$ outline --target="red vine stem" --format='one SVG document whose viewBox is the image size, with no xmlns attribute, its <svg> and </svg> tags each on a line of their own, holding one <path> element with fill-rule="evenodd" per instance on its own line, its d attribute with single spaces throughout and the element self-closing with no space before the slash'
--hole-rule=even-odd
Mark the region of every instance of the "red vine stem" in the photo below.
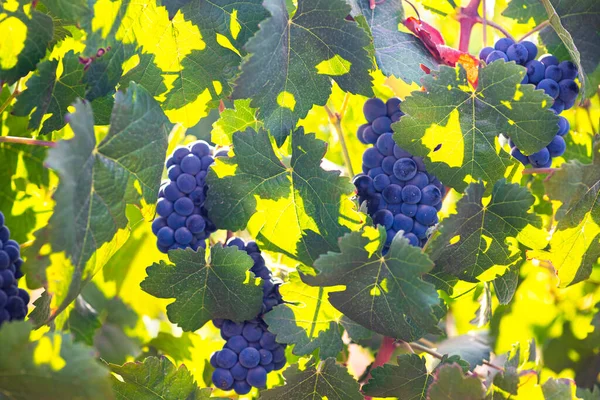
<svg viewBox="0 0 600 400">
<path fill-rule="evenodd" d="M 365 380 L 367 383 L 371 378 L 371 372 L 376 368 L 382 366 L 388 362 L 393 354 L 396 347 L 395 339 L 391 337 L 384 336 L 382 342 L 378 351 L 375 359 Z M 370 400 L 373 398 L 370 396 L 365 396 L 365 400 Z"/>
<path fill-rule="evenodd" d="M 49 141 L 44 141 L 28 138 L 9 136 L 0 136 L 0 143 L 12 143 L 19 144 L 32 145 L 50 147 L 56 147 L 57 143 Z"/>
<path fill-rule="evenodd" d="M 522 173 L 524 175 L 537 173 L 542 174 L 553 174 L 559 169 L 555 168 L 527 168 L 529 169 L 524 169 Z"/>
<path fill-rule="evenodd" d="M 479 17 L 478 10 L 481 0 L 471 0 L 467 6 L 460 9 L 458 15 L 457 13 L 457 18 L 460 23 L 460 29 L 459 50 L 463 52 L 468 52 L 471 35 L 473 27 L 476 23 L 474 19 L 475 17 Z"/>
</svg>

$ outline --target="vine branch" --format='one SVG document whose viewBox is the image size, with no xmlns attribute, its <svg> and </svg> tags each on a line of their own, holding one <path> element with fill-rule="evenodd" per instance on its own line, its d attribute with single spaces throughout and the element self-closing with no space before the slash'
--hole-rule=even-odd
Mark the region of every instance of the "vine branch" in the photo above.
<svg viewBox="0 0 600 400">
<path fill-rule="evenodd" d="M 13 99 L 17 97 L 20 93 L 19 86 L 20 80 L 16 82 L 15 88 L 14 90 L 7 99 L 0 107 L 0 113 L 1 115 L 8 106 L 9 106 Z"/>
<path fill-rule="evenodd" d="M 342 105 L 341 109 L 339 113 L 334 113 L 326 104 L 324 107 L 329 117 L 329 121 L 334 128 L 339 139 L 342 150 L 345 165 L 350 178 L 354 177 L 354 174 L 349 153 L 341 124 L 342 119 L 345 114 L 348 104 L 350 94 L 346 93 Z"/>
<path fill-rule="evenodd" d="M 19 137 L 9 136 L 0 136 L 0 143 L 10 143 L 30 145 L 49 147 L 55 148 L 57 144 L 56 142 L 38 140 L 30 138 Z"/>
</svg>

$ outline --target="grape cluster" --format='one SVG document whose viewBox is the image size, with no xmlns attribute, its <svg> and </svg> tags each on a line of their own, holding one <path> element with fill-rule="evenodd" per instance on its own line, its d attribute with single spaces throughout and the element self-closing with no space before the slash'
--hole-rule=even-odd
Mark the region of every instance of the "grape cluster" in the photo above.
<svg viewBox="0 0 600 400">
<path fill-rule="evenodd" d="M 427 229 L 438 222 L 437 212 L 441 209 L 445 189 L 441 182 L 426 171 L 422 158 L 413 156 L 395 144 L 390 126 L 387 121 L 397 121 L 403 114 L 399 111 L 400 99 L 392 98 L 385 103 L 381 99 L 375 98 L 365 101 L 363 111 L 369 124 L 359 127 L 357 134 L 360 140 L 375 145 L 366 150 L 363 155 L 363 173 L 356 176 L 354 180 L 360 205 L 366 201 L 367 211 L 375 223 L 384 226 L 387 231 L 386 247 L 390 244 L 396 233 L 401 230 L 405 232 L 405 236 L 413 246 L 423 246 L 427 239 Z M 385 132 L 374 124 L 384 117 L 386 121 Z M 371 137 L 371 131 L 375 137 L 374 141 Z"/>
<path fill-rule="evenodd" d="M 557 114 L 574 106 L 579 91 L 579 87 L 575 80 L 578 74 L 577 66 L 570 61 L 559 61 L 554 55 L 545 55 L 539 60 L 535 59 L 538 52 L 537 46 L 531 42 L 516 43 L 508 38 L 502 38 L 496 42 L 494 48 L 488 46 L 480 51 L 480 58 L 489 64 L 500 59 L 507 61 L 513 61 L 527 68 L 527 73 L 523 79 L 522 84 L 532 84 L 554 99 L 551 109 Z M 525 165 L 531 164 L 534 168 L 545 168 L 551 166 L 553 157 L 561 156 L 566 151 L 566 144 L 563 137 L 569 132 L 569 123 L 566 118 L 559 116 L 558 128 L 555 136 L 549 144 L 541 150 L 528 156 L 524 155 L 515 145 L 512 140 L 508 140 L 511 155 Z"/>
<path fill-rule="evenodd" d="M 20 245 L 15 241 L 10 239 L 10 230 L 4 224 L 5 218 L 2 212 L 0 212 L 0 325 L 6 321 L 17 320 L 23 320 L 27 314 L 30 297 L 26 290 L 18 288 L 17 282 L 23 275 L 21 268 L 23 261 L 20 257 Z"/>
<path fill-rule="evenodd" d="M 207 245 L 205 241 L 216 229 L 215 225 L 207 218 L 207 211 L 204 206 L 207 192 L 206 178 L 208 169 L 213 163 L 213 150 L 205 141 L 197 141 L 185 146 L 178 146 L 166 162 L 167 174 L 169 179 L 163 182 L 159 191 L 159 198 L 156 209 L 158 216 L 152 223 L 152 231 L 157 237 L 157 246 L 161 252 L 166 253 L 170 250 L 190 247 L 194 250 Z M 227 155 L 226 151 L 215 154 L 215 156 Z"/>
<path fill-rule="evenodd" d="M 230 246 L 236 246 L 241 250 L 246 251 L 255 262 L 250 271 L 263 279 L 263 303 L 261 312 L 257 317 L 251 320 L 238 323 L 230 320 L 217 319 L 213 320 L 214 325 L 221 330 L 221 337 L 227 341 L 223 349 L 214 353 L 211 357 L 210 362 L 215 369 L 212 375 L 212 380 L 215 386 L 224 390 L 234 390 L 239 394 L 247 394 L 253 387 L 262 388 L 266 386 L 267 374 L 272 371 L 282 369 L 286 363 L 285 351 L 286 345 L 275 342 L 275 335 L 267 330 L 267 325 L 261 316 L 271 310 L 275 306 L 284 302 L 278 288 L 280 283 L 273 280 L 258 247 L 254 241 L 246 244 L 239 238 L 233 238 L 226 244 Z"/>
</svg>

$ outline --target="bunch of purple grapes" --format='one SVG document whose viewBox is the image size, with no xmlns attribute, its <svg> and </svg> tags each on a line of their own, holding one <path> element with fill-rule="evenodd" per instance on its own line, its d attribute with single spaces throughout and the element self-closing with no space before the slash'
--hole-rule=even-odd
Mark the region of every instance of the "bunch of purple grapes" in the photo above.
<svg viewBox="0 0 600 400">
<path fill-rule="evenodd" d="M 427 229 L 438 222 L 437 212 L 441 209 L 445 188 L 437 178 L 427 172 L 422 158 L 413 156 L 408 152 L 397 146 L 392 137 L 391 122 L 396 122 L 403 114 L 399 109 L 400 99 L 392 98 L 385 103 L 381 99 L 373 98 L 365 102 L 363 111 L 368 123 L 358 128 L 357 136 L 361 142 L 375 144 L 363 153 L 363 173 L 356 176 L 354 180 L 360 204 L 366 203 L 367 211 L 375 224 L 384 226 L 387 231 L 386 248 L 398 231 L 403 230 L 405 236 L 413 246 L 423 246 L 427 239 Z"/>
<path fill-rule="evenodd" d="M 227 341 L 223 349 L 214 353 L 211 357 L 210 362 L 215 369 L 212 375 L 212 380 L 215 386 L 223 390 L 234 390 L 239 394 L 247 394 L 253 387 L 262 388 L 266 386 L 267 374 L 272 371 L 281 369 L 286 365 L 285 349 L 287 345 L 276 342 L 275 335 L 268 331 L 268 327 L 262 316 L 278 304 L 282 304 L 283 300 L 279 290 L 280 283 L 273 280 L 258 247 L 254 241 L 246 244 L 240 238 L 233 238 L 226 245 L 231 246 L 236 246 L 241 250 L 246 251 L 255 262 L 250 271 L 263 279 L 263 304 L 260 314 L 252 320 L 237 323 L 231 320 L 213 319 L 214 325 L 221 330 L 221 337 Z"/>
<path fill-rule="evenodd" d="M 4 214 L 0 211 L 0 325 L 5 322 L 13 320 L 23 320 L 27 314 L 30 298 L 27 291 L 18 287 L 18 281 L 23 275 L 21 268 L 23 261 L 20 257 L 20 245 L 15 241 L 10 239 L 10 231 L 5 224 L 5 219 Z"/>
<path fill-rule="evenodd" d="M 157 237 L 157 246 L 161 252 L 166 253 L 170 250 L 190 247 L 195 251 L 200 247 L 205 248 L 207 238 L 218 228 L 207 218 L 207 211 L 204 206 L 208 189 L 206 178 L 208 169 L 213 163 L 213 150 L 205 141 L 197 141 L 185 146 L 178 146 L 166 162 L 168 178 L 162 185 L 159 191 L 159 198 L 156 209 L 158 216 L 152 223 L 152 231 Z M 227 151 L 218 153 L 214 156 L 227 156 Z"/>
<path fill-rule="evenodd" d="M 527 41 L 516 43 L 510 38 L 502 38 L 496 42 L 494 48 L 488 46 L 480 51 L 480 58 L 488 64 L 501 59 L 505 61 L 512 61 L 527 68 L 527 73 L 523 79 L 522 84 L 532 84 L 554 99 L 551 109 L 557 114 L 574 106 L 579 92 L 579 87 L 575 80 L 578 74 L 577 66 L 570 61 L 559 61 L 554 55 L 543 56 L 540 60 L 535 60 L 538 50 L 536 45 Z M 511 140 L 508 141 L 512 156 L 525 165 L 531 164 L 534 168 L 545 168 L 551 166 L 553 157 L 557 157 L 563 155 L 566 149 L 566 144 L 563 137 L 569 132 L 569 123 L 566 118 L 560 116 L 556 135 L 548 145 L 541 150 L 528 156 L 524 155 Z"/>
</svg>

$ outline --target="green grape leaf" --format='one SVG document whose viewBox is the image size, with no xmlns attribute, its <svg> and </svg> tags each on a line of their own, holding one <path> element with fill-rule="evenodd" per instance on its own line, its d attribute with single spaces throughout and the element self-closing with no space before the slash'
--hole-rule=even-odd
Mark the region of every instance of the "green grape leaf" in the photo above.
<svg viewBox="0 0 600 400">
<path fill-rule="evenodd" d="M 287 303 L 277 306 L 263 317 L 269 327 L 269 331 L 277 335 L 277 341 L 283 343 L 294 344 L 293 354 L 300 355 L 310 354 L 319 347 L 319 355 L 322 360 L 331 357 L 336 357 L 338 353 L 342 351 L 343 345 L 337 322 L 341 319 L 341 313 L 331 306 L 327 301 L 326 295 L 328 291 L 323 288 L 310 287 L 304 283 L 299 275 L 294 273 L 289 276 L 289 281 L 280 287 L 280 292 Z"/>
<path fill-rule="evenodd" d="M 51 313 L 51 296 L 49 295 L 47 290 L 44 290 L 40 296 L 32 304 L 36 307 L 28 314 L 28 320 L 33 322 L 36 327 L 42 326 L 45 322 L 50 317 Z"/>
<path fill-rule="evenodd" d="M 121 366 L 109 364 L 111 371 L 120 376 L 122 381 L 113 376 L 111 381 L 116 400 L 124 400 L 138 398 L 148 400 L 192 400 L 209 399 L 212 391 L 210 388 L 200 389 L 186 366 L 182 364 L 178 369 L 167 357 L 148 357 L 142 362 L 135 362 L 127 363 Z"/>
<path fill-rule="evenodd" d="M 331 0 L 324 2 L 317 0 L 305 0 L 299 3 L 292 17 L 288 13 L 285 0 L 266 0 L 265 6 L 271 14 L 270 18 L 261 24 L 259 32 L 246 44 L 246 49 L 252 56 L 243 64 L 241 74 L 236 81 L 233 98 L 252 98 L 251 106 L 259 109 L 259 115 L 280 147 L 299 119 L 305 117 L 314 104 L 324 106 L 331 92 L 331 78 L 345 91 L 372 96 L 371 79 L 368 71 L 371 65 L 366 48 L 369 44 L 369 36 L 354 22 L 345 20 L 351 9 L 343 0 Z"/>
<path fill-rule="evenodd" d="M 583 400 L 600 400 L 600 387 L 596 385 L 595 387 L 594 385 L 593 391 L 589 390 L 590 389 L 577 388 L 576 393 L 578 399 Z"/>
<path fill-rule="evenodd" d="M 16 400 L 82 398 L 93 400 L 103 400 L 112 398 L 112 394 L 108 369 L 96 361 L 93 351 L 81 344 L 73 343 L 69 334 L 62 334 L 49 332 L 35 340 L 30 339 L 32 326 L 29 322 L 13 322 L 1 324 L 0 332 L 0 354 L 12 356 L 0 358 L 0 386 L 4 397 Z"/>
<path fill-rule="evenodd" d="M 192 341 L 193 333 L 184 332 L 181 336 L 175 336 L 170 333 L 163 332 L 159 332 L 158 335 L 147 343 L 147 347 L 157 350 L 163 354 L 167 354 L 177 362 L 182 362 L 185 360 L 192 360 L 192 349 L 194 348 L 194 344 Z"/>
<path fill-rule="evenodd" d="M 220 145 L 228 145 L 232 144 L 234 132 L 242 132 L 250 128 L 256 131 L 263 127 L 262 122 L 257 119 L 257 110 L 249 105 L 252 100 L 235 100 L 233 109 L 228 108 L 221 112 L 218 120 L 213 124 L 213 128 L 211 134 L 211 138 L 214 143 Z"/>
<path fill-rule="evenodd" d="M 547 19 L 547 15 L 544 6 L 540 0 L 511 0 L 508 4 L 506 8 L 502 13 L 503 16 L 514 19 L 523 24 L 528 23 L 531 18 L 538 24 Z"/>
<path fill-rule="evenodd" d="M 164 106 L 165 110 L 179 109 L 194 101 L 207 90 L 212 100 L 209 105 L 215 108 L 218 104 L 218 99 L 229 96 L 231 92 L 230 80 L 235 77 L 239 65 L 241 61 L 240 54 L 245 55 L 243 48 L 247 41 L 258 29 L 258 23 L 264 20 L 269 14 L 263 7 L 261 0 L 244 0 L 233 2 L 226 0 L 211 1 L 195 0 L 184 6 L 181 10 L 186 20 L 191 22 L 199 28 L 205 45 L 201 50 L 194 49 L 182 59 L 180 66 L 180 72 L 171 89 L 166 95 Z M 220 37 L 224 37 L 234 47 L 234 51 L 220 44 Z M 215 83 L 219 84 L 220 90 Z"/>
<path fill-rule="evenodd" d="M 92 10 L 90 9 L 86 0 L 45 0 L 41 1 L 52 15 L 67 23 L 75 24 L 79 24 L 90 19 L 92 15 Z"/>
<path fill-rule="evenodd" d="M 345 367 L 338 365 L 332 357 L 320 362 L 316 366 L 314 358 L 303 367 L 298 364 L 292 365 L 283 372 L 286 382 L 284 386 L 275 387 L 261 392 L 261 399 L 266 400 L 279 400 L 283 399 L 294 400 L 301 400 L 309 398 L 326 398 L 329 400 L 362 400 L 363 398 L 359 391 L 359 384 L 354 380 Z"/>
<path fill-rule="evenodd" d="M 437 323 L 439 319 L 434 313 L 434 308 L 439 306 L 439 298 L 434 286 L 422 280 L 423 275 L 430 271 L 434 265 L 429 258 L 400 235 L 394 238 L 386 255 L 382 254 L 386 231 L 381 226 L 378 231 L 373 229 L 346 234 L 340 241 L 340 253 L 327 252 L 313 264 L 319 275 L 310 278 L 309 284 L 319 286 L 330 286 L 345 285 L 345 289 L 328 293 L 331 304 L 354 321 L 375 332 L 407 341 L 419 339 L 427 332 L 438 332 Z M 371 252 L 365 248 L 377 245 L 376 251 Z"/>
<path fill-rule="evenodd" d="M 393 126 L 395 140 L 399 146 L 418 156 L 423 156 L 431 174 L 435 175 L 446 185 L 460 191 L 464 190 L 470 180 L 482 180 L 492 184 L 510 172 L 515 173 L 516 161 L 499 146 L 497 135 L 502 134 L 511 138 L 524 153 L 531 154 L 545 147 L 556 134 L 558 118 L 549 109 L 552 99 L 531 85 L 519 85 L 525 73 L 525 68 L 516 64 L 499 61 L 479 69 L 478 87 L 474 90 L 468 83 L 465 70 L 461 67 L 457 69 L 441 66 L 438 75 L 426 75 L 423 79 L 424 91 L 413 92 L 402 104 L 402 111 L 406 114 Z"/>
<path fill-rule="evenodd" d="M 552 29 L 548 28 L 541 31 L 540 36 L 548 51 L 561 59 L 571 58 L 579 67 L 582 92 L 589 97 L 595 93 L 600 82 L 600 45 L 598 39 L 600 32 L 600 3 L 594 0 L 540 0 L 546 11 Z M 592 82 L 587 82 L 589 74 Z"/>
<path fill-rule="evenodd" d="M 371 338 L 374 334 L 373 332 L 359 324 L 353 321 L 346 316 L 344 314 L 340 320 L 340 323 L 344 328 L 348 334 L 349 337 L 354 341 L 358 341 L 367 339 Z"/>
<path fill-rule="evenodd" d="M 496 295 L 500 303 L 504 305 L 509 304 L 513 297 L 516 291 L 518 285 L 519 275 L 519 265 L 512 265 L 507 269 L 505 273 L 497 277 L 492 281 L 494 286 Z"/>
<path fill-rule="evenodd" d="M 517 346 L 515 353 L 507 355 L 507 359 L 503 366 L 503 370 L 494 376 L 493 380 L 493 384 L 497 387 L 511 394 L 517 395 L 520 379 L 518 370 L 520 359 L 520 350 Z"/>
<path fill-rule="evenodd" d="M 204 249 L 200 248 L 195 252 L 190 249 L 169 251 L 169 260 L 176 265 L 170 265 L 163 261 L 147 268 L 147 277 L 141 284 L 142 289 L 153 296 L 161 298 L 175 298 L 175 301 L 167 306 L 167 314 L 170 321 L 177 324 L 185 331 L 195 331 L 212 319 L 219 318 L 241 321 L 253 319 L 260 311 L 262 303 L 262 289 L 254 284 L 253 278 L 247 283 L 247 273 L 254 263 L 248 254 L 233 247 L 223 247 L 219 243 L 211 248 L 210 259 L 206 259 L 207 255 Z"/>
<path fill-rule="evenodd" d="M 576 400 L 576 388 L 575 383 L 572 379 L 562 378 L 557 379 L 553 378 L 549 378 L 542 386 L 542 390 L 543 394 L 545 400 Z"/>
<path fill-rule="evenodd" d="M 325 171 L 320 166 L 322 158 L 326 151 L 326 144 L 311 134 L 305 135 L 301 127 L 291 137 L 292 155 L 289 168 L 282 163 L 275 153 L 268 134 L 263 129 L 257 133 L 249 128 L 244 132 L 236 132 L 233 137 L 234 156 L 212 168 L 206 180 L 210 189 L 205 206 L 212 221 L 219 227 L 233 231 L 249 228 L 264 249 L 279 251 L 309 266 L 321 254 L 338 248 L 338 238 L 349 231 L 348 226 L 357 225 L 360 220 L 349 197 L 354 189 L 353 185 L 336 171 Z M 235 175 L 231 175 L 231 168 L 235 166 Z"/>
<path fill-rule="evenodd" d="M 28 2 L 20 1 L 18 9 L 14 10 L 6 10 L 4 2 L 0 4 L 0 12 L 5 15 L 0 24 L 0 32 L 4 32 L 4 38 L 0 39 L 0 80 L 11 85 L 35 69 L 38 62 L 45 56 L 47 46 L 53 37 L 53 22 L 51 17 L 34 9 L 26 11 L 22 8 Z"/>
<path fill-rule="evenodd" d="M 477 365 L 481 365 L 484 360 L 489 360 L 491 349 L 484 334 L 466 334 L 449 338 L 441 342 L 437 346 L 437 352 L 443 355 L 454 356 L 458 356 L 469 364 L 470 369 L 474 369 Z"/>
<path fill-rule="evenodd" d="M 123 90 L 127 88 L 130 82 L 135 82 L 145 88 L 151 95 L 155 97 L 167 91 L 167 88 L 163 81 L 162 75 L 163 71 L 155 65 L 155 55 L 147 53 L 139 52 L 138 54 L 140 60 L 138 64 L 121 77 L 119 84 L 119 88 Z"/>
<path fill-rule="evenodd" d="M 537 236 L 545 236 L 542 230 L 536 231 L 542 224 L 541 218 L 528 211 L 534 202 L 534 198 L 528 190 L 516 184 L 509 184 L 503 179 L 494 184 L 490 202 L 484 205 L 485 188 L 481 182 L 469 185 L 464 196 L 457 204 L 457 213 L 444 220 L 439 230 L 441 234 L 435 238 L 432 244 L 431 257 L 438 267 L 460 279 L 475 282 L 479 279 L 483 281 L 494 279 L 496 276 L 479 276 L 491 268 L 508 267 L 521 260 L 523 254 L 515 248 L 517 241 L 527 245 L 535 244 Z"/>
<path fill-rule="evenodd" d="M 84 343 L 89 346 L 93 346 L 94 342 L 94 336 L 96 332 L 102 325 L 97 312 L 84 300 L 82 296 L 78 296 L 75 302 L 75 305 L 69 314 L 68 326 L 70 331 L 73 335 L 75 341 Z"/>
<path fill-rule="evenodd" d="M 29 120 L 29 128 L 36 130 L 41 126 L 40 134 L 47 134 L 60 129 L 66 124 L 65 118 L 69 106 L 77 99 L 85 95 L 85 87 L 81 80 L 84 72 L 84 68 L 73 51 L 69 51 L 62 60 L 63 71 L 61 75 L 57 77 L 58 60 L 50 60 L 44 61 L 38 65 L 37 75 L 32 76 L 27 82 L 27 88 L 18 96 L 17 101 L 13 108 L 13 114 L 19 116 L 27 116 L 35 109 Z M 47 113 L 52 115 L 42 123 L 42 119 Z"/>
<path fill-rule="evenodd" d="M 594 158 L 592 164 L 585 165 L 576 160 L 563 164 L 559 170 L 549 179 L 545 183 L 547 193 L 550 199 L 561 201 L 562 205 L 556 213 L 558 223 L 550 241 L 550 250 L 531 253 L 533 257 L 549 261 L 558 272 L 561 286 L 571 285 L 586 279 L 590 276 L 593 266 L 600 255 L 600 141 L 594 145 Z"/>
<path fill-rule="evenodd" d="M 420 79 L 425 73 L 421 68 L 421 64 L 431 69 L 438 69 L 438 63 L 424 45 L 420 39 L 409 33 L 399 31 L 398 26 L 404 21 L 404 11 L 402 5 L 402 0 L 386 0 L 372 9 L 370 0 L 353 0 L 354 6 L 364 17 L 371 31 L 377 64 L 383 73 L 387 76 L 393 75 L 402 79 L 408 83 L 415 82 L 420 83 Z"/>
<path fill-rule="evenodd" d="M 56 146 L 48 151 L 46 164 L 57 172 L 61 180 L 54 195 L 56 203 L 53 214 L 47 226 L 42 229 L 45 234 L 37 233 L 36 241 L 49 242 L 54 253 L 64 252 L 66 259 L 62 279 L 56 283 L 62 287 L 58 302 L 59 306 L 55 313 L 61 312 L 78 294 L 84 281 L 91 279 L 96 270 L 102 267 L 128 236 L 126 210 L 126 204 L 139 204 L 146 215 L 152 215 L 157 196 L 167 145 L 167 138 L 171 125 L 154 99 L 143 88 L 132 84 L 126 94 L 119 92 L 116 97 L 110 128 L 102 141 L 97 145 L 94 129 L 94 121 L 90 105 L 79 100 L 75 105 L 76 112 L 68 115 L 70 125 L 75 134 L 72 139 L 58 142 Z"/>
<path fill-rule="evenodd" d="M 395 397 L 408 400 L 426 400 L 427 390 L 433 379 L 427 371 L 425 359 L 415 354 L 404 354 L 397 357 L 397 365 L 386 364 L 380 367 L 373 369 L 371 373 L 372 377 L 364 387 L 363 385 L 363 391 L 366 395 L 374 397 Z"/>
<path fill-rule="evenodd" d="M 485 396 L 485 389 L 481 382 L 478 378 L 471 376 L 465 376 L 461 368 L 458 364 L 444 364 L 439 367 L 434 374 L 434 379 L 429 388 L 427 398 L 430 400 L 454 400 L 458 399 L 465 400 L 483 400 Z"/>
<path fill-rule="evenodd" d="M 169 13 L 169 19 L 172 20 L 177 13 L 179 9 L 180 9 L 184 6 L 192 1 L 193 0 L 162 0 L 161 3 L 168 11 Z"/>
</svg>

